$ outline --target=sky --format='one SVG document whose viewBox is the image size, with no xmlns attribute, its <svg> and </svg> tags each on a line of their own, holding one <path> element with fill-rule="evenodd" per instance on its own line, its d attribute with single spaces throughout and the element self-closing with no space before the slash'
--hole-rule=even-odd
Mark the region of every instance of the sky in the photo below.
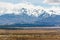
<svg viewBox="0 0 60 40">
<path fill-rule="evenodd" d="M 4 2 L 16 4 L 25 2 L 26 3 L 27 2 L 37 6 L 49 7 L 47 8 L 54 6 L 60 7 L 60 0 L 0 0 L 0 2 Z"/>
</svg>

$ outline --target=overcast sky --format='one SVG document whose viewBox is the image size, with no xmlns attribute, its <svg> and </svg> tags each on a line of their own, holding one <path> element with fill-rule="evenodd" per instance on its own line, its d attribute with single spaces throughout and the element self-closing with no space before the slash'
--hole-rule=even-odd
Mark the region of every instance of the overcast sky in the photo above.
<svg viewBox="0 0 60 40">
<path fill-rule="evenodd" d="M 27 2 L 33 4 L 37 6 L 37 5 L 45 7 L 57 6 L 60 7 L 60 0 L 0 0 L 0 2 L 6 2 L 16 4 L 24 2 Z"/>
</svg>

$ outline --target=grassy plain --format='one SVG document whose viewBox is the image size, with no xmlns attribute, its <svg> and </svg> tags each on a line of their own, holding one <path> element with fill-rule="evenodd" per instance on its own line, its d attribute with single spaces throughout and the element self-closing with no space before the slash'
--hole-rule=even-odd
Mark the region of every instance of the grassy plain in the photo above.
<svg viewBox="0 0 60 40">
<path fill-rule="evenodd" d="M 2 29 L 4 30 L 0 29 L 0 40 L 60 40 L 60 30 L 59 29 L 55 30 L 57 29 L 48 30 L 47 28 L 47 30 L 45 29 L 41 30 L 43 29 L 37 30 L 6 30 Z"/>
</svg>

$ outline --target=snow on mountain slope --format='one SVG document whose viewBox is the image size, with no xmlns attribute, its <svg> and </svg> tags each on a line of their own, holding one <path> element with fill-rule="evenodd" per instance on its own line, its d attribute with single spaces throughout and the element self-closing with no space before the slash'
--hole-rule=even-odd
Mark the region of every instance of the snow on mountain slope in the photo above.
<svg viewBox="0 0 60 40">
<path fill-rule="evenodd" d="M 53 6 L 53 7 L 46 9 L 46 12 L 50 14 L 50 15 L 55 14 L 56 15 L 60 15 L 60 7 L 57 7 Z"/>
<path fill-rule="evenodd" d="M 60 7 L 56 7 L 46 8 L 40 6 L 36 6 L 32 4 L 24 3 L 14 4 L 8 3 L 0 2 L 0 15 L 9 14 L 13 14 L 14 12 L 15 15 L 19 15 L 24 12 L 27 12 L 24 14 L 30 15 L 28 16 L 33 15 L 37 17 L 43 13 L 45 10 L 48 14 L 52 15 L 53 14 L 60 15 Z"/>
<path fill-rule="evenodd" d="M 7 25 L 16 24 L 14 23 L 19 24 L 32 24 L 36 25 L 34 24 L 39 25 L 60 25 L 60 7 L 55 7 L 45 8 L 41 6 L 36 6 L 32 4 L 24 3 L 15 4 L 7 3 L 3 3 L 5 2 L 1 3 L 0 1 L 0 25 Z"/>
</svg>

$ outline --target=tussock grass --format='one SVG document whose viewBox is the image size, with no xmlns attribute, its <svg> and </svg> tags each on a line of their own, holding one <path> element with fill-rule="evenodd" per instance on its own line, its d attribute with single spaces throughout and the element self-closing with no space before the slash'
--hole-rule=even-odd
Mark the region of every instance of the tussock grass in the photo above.
<svg viewBox="0 0 60 40">
<path fill-rule="evenodd" d="M 0 30 L 0 40 L 60 40 L 60 30 Z"/>
</svg>

